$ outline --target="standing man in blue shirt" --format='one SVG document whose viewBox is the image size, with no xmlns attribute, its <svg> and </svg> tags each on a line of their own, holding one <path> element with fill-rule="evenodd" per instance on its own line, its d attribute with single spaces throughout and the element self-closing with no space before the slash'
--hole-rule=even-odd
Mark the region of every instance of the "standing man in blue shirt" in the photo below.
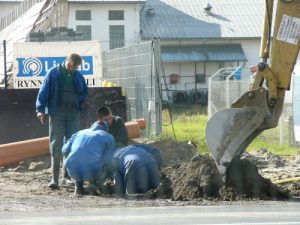
<svg viewBox="0 0 300 225">
<path fill-rule="evenodd" d="M 53 189 L 59 188 L 59 174 L 61 157 L 62 155 L 61 151 L 64 141 L 64 137 L 67 141 L 73 134 L 79 130 L 79 123 L 81 106 L 88 94 L 88 89 L 84 77 L 76 68 L 82 64 L 82 62 L 80 55 L 74 53 L 69 55 L 63 63 L 50 69 L 47 73 L 42 85 L 37 96 L 36 105 L 37 118 L 44 124 L 47 109 L 49 116 L 49 132 L 52 173 L 52 179 L 48 186 Z"/>
</svg>

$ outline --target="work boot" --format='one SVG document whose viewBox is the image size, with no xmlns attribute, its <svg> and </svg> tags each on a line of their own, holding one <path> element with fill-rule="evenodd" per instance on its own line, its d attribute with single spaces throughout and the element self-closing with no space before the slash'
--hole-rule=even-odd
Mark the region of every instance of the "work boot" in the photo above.
<svg viewBox="0 0 300 225">
<path fill-rule="evenodd" d="M 87 194 L 97 196 L 101 194 L 97 184 L 95 181 L 90 181 L 85 189 L 85 191 Z"/>
<path fill-rule="evenodd" d="M 49 187 L 52 189 L 58 189 L 59 187 L 59 176 L 60 164 L 60 160 L 59 158 L 51 157 L 52 174 L 52 179 L 48 186 Z"/>
<path fill-rule="evenodd" d="M 77 195 L 83 195 L 84 193 L 83 182 L 79 181 L 76 181 L 75 184 L 75 189 L 74 194 Z"/>
</svg>

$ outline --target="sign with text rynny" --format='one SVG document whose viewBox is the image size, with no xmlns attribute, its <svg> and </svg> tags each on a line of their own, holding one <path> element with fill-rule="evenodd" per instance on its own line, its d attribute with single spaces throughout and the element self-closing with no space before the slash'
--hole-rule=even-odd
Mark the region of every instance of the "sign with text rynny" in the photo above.
<svg viewBox="0 0 300 225">
<path fill-rule="evenodd" d="M 14 56 L 15 60 L 14 69 L 14 76 L 13 80 L 15 89 L 32 88 L 39 88 L 42 84 L 44 77 L 51 68 L 57 66 L 66 60 L 66 58 L 69 54 L 75 52 L 82 56 L 82 65 L 77 68 L 84 76 L 89 87 L 100 87 L 100 81 L 102 77 L 102 67 L 100 47 L 99 42 L 90 41 L 92 42 L 79 42 L 80 46 L 77 42 L 51 42 L 33 43 L 27 42 L 23 43 L 19 43 L 14 46 Z"/>
</svg>

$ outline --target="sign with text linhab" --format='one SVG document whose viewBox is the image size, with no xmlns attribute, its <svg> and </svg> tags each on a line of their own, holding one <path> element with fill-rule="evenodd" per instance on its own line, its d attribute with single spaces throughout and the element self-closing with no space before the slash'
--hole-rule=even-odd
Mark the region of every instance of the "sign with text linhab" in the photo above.
<svg viewBox="0 0 300 225">
<path fill-rule="evenodd" d="M 101 87 L 102 69 L 102 63 L 100 42 L 96 41 L 79 41 L 77 42 L 27 42 L 14 44 L 14 68 L 13 81 L 15 89 L 36 88 L 40 88 L 47 72 L 53 67 L 57 66 L 61 63 L 64 62 L 68 55 L 72 53 L 78 53 L 82 58 L 82 65 L 77 68 L 84 76 L 86 82 L 89 87 Z"/>
</svg>

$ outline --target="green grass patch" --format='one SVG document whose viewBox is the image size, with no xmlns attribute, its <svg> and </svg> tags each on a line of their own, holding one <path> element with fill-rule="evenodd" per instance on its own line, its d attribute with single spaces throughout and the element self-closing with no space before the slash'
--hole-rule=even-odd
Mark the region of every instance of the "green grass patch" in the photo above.
<svg viewBox="0 0 300 225">
<path fill-rule="evenodd" d="M 173 117 L 173 123 L 177 141 L 184 142 L 193 141 L 197 146 L 198 150 L 201 154 L 205 154 L 210 152 L 207 145 L 205 141 L 205 129 L 208 119 L 205 107 L 195 106 L 185 105 L 187 106 L 179 106 L 171 108 L 172 113 Z M 277 140 L 275 143 L 274 138 L 270 138 L 270 140 L 261 140 L 258 138 L 251 143 L 247 149 L 247 151 L 252 151 L 264 148 L 271 152 L 275 154 L 282 155 L 295 155 L 300 152 L 296 147 L 292 147 L 288 145 L 279 145 Z M 163 112 L 163 124 L 166 126 L 163 126 L 163 131 L 161 135 L 158 139 L 175 139 L 174 136 L 171 124 L 169 111 L 165 109 Z"/>
</svg>

